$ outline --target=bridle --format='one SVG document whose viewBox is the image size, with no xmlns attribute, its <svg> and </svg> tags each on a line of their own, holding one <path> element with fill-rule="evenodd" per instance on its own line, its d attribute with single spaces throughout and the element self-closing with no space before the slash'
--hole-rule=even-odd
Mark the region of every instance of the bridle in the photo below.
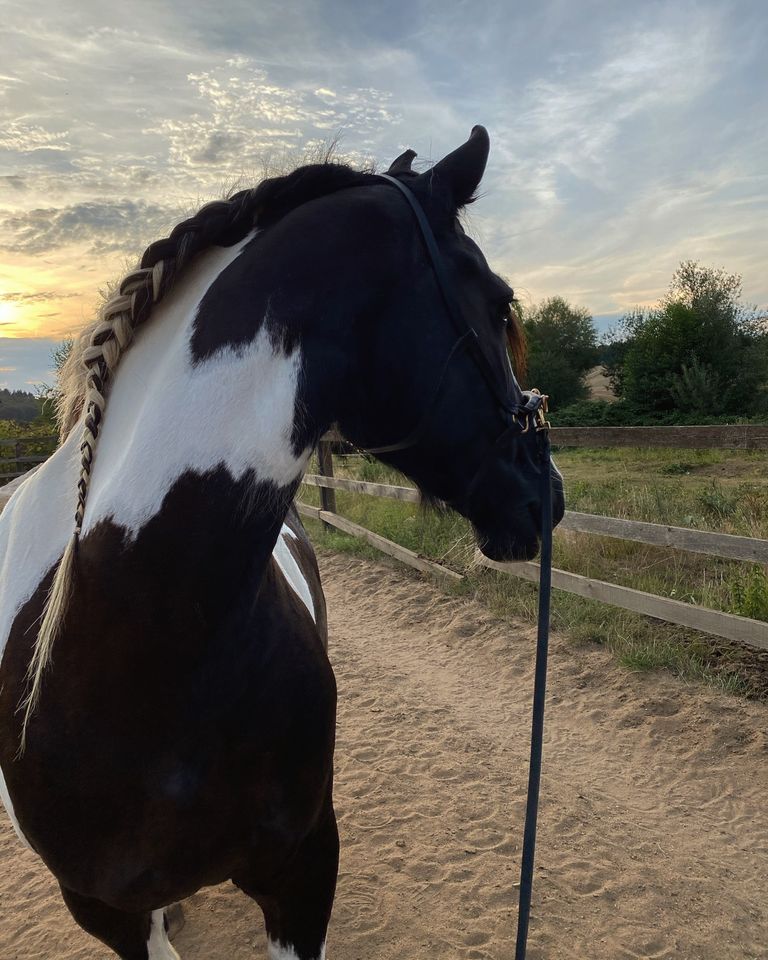
<svg viewBox="0 0 768 960">
<path fill-rule="evenodd" d="M 501 390 L 499 380 L 481 347 L 476 330 L 466 322 L 457 307 L 458 301 L 450 275 L 447 270 L 429 222 L 417 198 L 405 184 L 388 174 L 375 175 L 398 188 L 407 201 L 415 217 L 431 263 L 445 308 L 457 333 L 457 337 L 444 363 L 431 397 L 415 427 L 401 440 L 391 444 L 358 448 L 374 455 L 399 451 L 415 446 L 424 434 L 436 408 L 441 390 L 451 363 L 461 350 L 467 349 L 497 401 L 499 411 L 505 424 L 504 430 L 495 442 L 494 448 L 512 437 L 526 432 L 532 428 L 541 433 L 546 433 L 550 427 L 545 417 L 547 398 L 536 390 L 522 391 L 513 375 L 511 394 Z"/>
<path fill-rule="evenodd" d="M 457 307 L 458 300 L 428 220 L 417 198 L 405 184 L 388 174 L 377 174 L 380 178 L 397 187 L 409 204 L 418 224 L 446 310 L 457 332 L 457 337 L 444 363 L 431 399 L 413 430 L 401 440 L 393 444 L 359 449 L 370 454 L 390 453 L 412 447 L 418 443 L 434 413 L 449 366 L 462 349 L 467 349 L 496 397 L 505 427 L 492 449 L 531 430 L 536 433 L 541 475 L 541 547 L 537 645 L 528 787 L 521 871 L 515 960 L 525 960 L 531 900 L 541 767 L 550 610 L 552 538 L 551 466 L 549 436 L 550 425 L 546 419 L 547 398 L 536 390 L 522 391 L 513 376 L 510 396 L 504 393 L 486 355 L 481 349 L 477 333 L 463 318 Z"/>
</svg>

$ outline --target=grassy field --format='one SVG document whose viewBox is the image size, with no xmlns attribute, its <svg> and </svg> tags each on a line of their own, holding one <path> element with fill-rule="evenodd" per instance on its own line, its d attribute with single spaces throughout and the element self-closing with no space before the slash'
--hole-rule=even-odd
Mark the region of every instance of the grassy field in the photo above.
<svg viewBox="0 0 768 960">
<path fill-rule="evenodd" d="M 768 539 L 768 458 L 764 452 L 615 449 L 564 449 L 556 452 L 556 460 L 565 478 L 568 507 L 573 510 Z M 553 563 L 561 569 L 768 622 L 768 571 L 763 566 L 567 531 L 556 531 Z M 608 645 L 629 669 L 667 668 L 687 678 L 704 680 L 737 694 L 768 696 L 768 655 L 729 642 L 555 591 L 552 622 L 577 644 L 595 642 Z M 338 512 L 386 537 L 464 573 L 468 579 L 459 589 L 473 592 L 502 615 L 535 618 L 536 592 L 532 585 L 473 565 L 474 545 L 468 524 L 456 515 L 425 512 L 415 505 L 337 491 Z M 335 457 L 335 474 L 376 482 L 409 484 L 398 472 L 360 456 Z M 311 531 L 320 545 L 378 557 L 382 556 L 355 539 L 310 522 Z M 306 503 L 319 504 L 319 490 L 305 485 L 300 496 Z"/>
</svg>

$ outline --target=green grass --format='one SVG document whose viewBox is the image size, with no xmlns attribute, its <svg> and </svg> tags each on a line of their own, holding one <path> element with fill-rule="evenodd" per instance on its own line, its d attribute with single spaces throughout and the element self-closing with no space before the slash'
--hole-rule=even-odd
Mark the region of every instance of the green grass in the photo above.
<svg viewBox="0 0 768 960">
<path fill-rule="evenodd" d="M 556 460 L 566 479 L 567 506 L 573 510 L 764 538 L 768 538 L 768 458 L 761 452 L 613 449 L 559 451 Z M 768 571 L 762 566 L 568 531 L 556 531 L 554 566 L 590 577 L 768 622 Z M 768 690 L 768 665 L 759 654 L 731 643 L 555 590 L 553 597 L 553 627 L 568 636 L 574 644 L 599 643 L 610 648 L 622 664 L 632 670 L 667 669 L 682 677 L 707 682 L 731 693 L 763 696 Z M 424 512 L 418 505 L 337 491 L 337 509 L 342 515 L 394 541 L 465 574 L 464 591 L 474 594 L 498 615 L 533 620 L 536 615 L 536 591 L 532 584 L 479 567 L 474 562 L 474 543 L 468 523 L 453 513 Z M 356 456 L 335 458 L 335 475 L 409 486 L 405 477 L 376 461 Z M 311 523 L 313 534 L 321 546 L 381 559 L 381 553 L 355 539 Z M 319 504 L 319 489 L 305 485 L 300 496 L 306 503 Z"/>
</svg>

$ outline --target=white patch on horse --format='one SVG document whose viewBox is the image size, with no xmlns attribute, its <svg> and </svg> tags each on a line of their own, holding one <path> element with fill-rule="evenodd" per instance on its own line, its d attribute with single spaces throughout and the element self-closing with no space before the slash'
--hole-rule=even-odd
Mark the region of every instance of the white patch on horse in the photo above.
<svg viewBox="0 0 768 960">
<path fill-rule="evenodd" d="M 189 277 L 183 278 L 167 304 L 162 302 L 121 363 L 109 397 L 93 469 L 83 531 L 84 536 L 100 521 L 110 517 L 133 537 L 160 510 L 163 500 L 177 479 L 187 471 L 202 473 L 223 466 L 237 480 L 248 470 L 254 470 L 257 480 L 285 486 L 301 473 L 311 451 L 295 456 L 290 442 L 301 361 L 299 349 L 288 355 L 274 345 L 264 324 L 252 342 L 235 347 L 225 346 L 198 364 L 191 363 L 190 341 L 199 304 L 216 276 L 237 257 L 237 248 L 206 253 Z"/>
<path fill-rule="evenodd" d="M 290 945 L 286 945 L 270 939 L 268 941 L 268 960 L 300 960 L 294 948 Z M 326 952 L 325 941 L 321 947 L 317 958 L 311 958 L 311 960 L 325 960 Z"/>
<path fill-rule="evenodd" d="M 202 298 L 218 275 L 233 262 L 254 234 L 230 248 L 213 248 L 201 255 L 165 301 L 155 307 L 151 322 L 141 328 L 118 368 L 109 395 L 90 485 L 83 535 L 107 517 L 124 526 L 131 538 L 160 510 L 164 498 L 180 475 L 189 470 L 201 473 L 223 465 L 236 480 L 251 468 L 258 479 L 283 486 L 302 473 L 311 450 L 295 457 L 290 441 L 301 360 L 299 349 L 289 355 L 274 347 L 264 326 L 251 342 L 237 348 L 225 347 L 193 366 L 190 347 L 196 313 Z M 0 661 L 15 617 L 62 554 L 73 531 L 79 469 L 80 425 L 76 425 L 64 444 L 17 489 L 0 515 Z"/>
<path fill-rule="evenodd" d="M 157 305 L 151 322 L 141 329 L 117 371 L 108 402 L 94 469 L 85 523 L 91 525 L 96 515 L 102 519 L 117 494 L 129 501 L 114 512 L 118 522 L 140 513 L 151 516 L 154 507 L 153 472 L 167 456 L 166 443 L 170 445 L 178 462 L 181 439 L 189 439 L 188 417 L 181 417 L 187 436 L 182 438 L 164 396 L 165 379 L 175 373 L 187 388 L 194 377 L 189 357 L 189 341 L 198 303 L 218 274 L 234 260 L 250 236 L 239 247 L 214 248 L 200 257 L 190 275 L 181 279 L 167 302 Z M 22 605 L 31 597 L 44 576 L 60 558 L 73 531 L 79 469 L 80 425 L 76 425 L 64 444 L 14 492 L 0 516 L 0 659 L 4 651 L 10 629 Z M 244 436 L 243 421 L 228 409 L 220 409 L 216 390 L 205 398 L 213 409 L 195 428 L 192 442 L 199 447 L 212 419 L 239 423 Z M 276 362 L 285 378 L 287 364 L 292 374 L 299 360 L 282 358 Z M 130 470 L 130 477 L 117 477 L 118 489 L 111 493 L 107 488 L 120 470 Z M 159 429 L 156 415 L 165 412 L 168 419 Z M 229 400 L 232 392 L 221 386 L 223 404 Z M 264 446 L 264 437 L 258 437 L 255 446 Z M 100 496 L 103 509 L 93 509 Z M 256 351 L 265 354 L 261 340 Z M 195 448 L 187 459 L 195 459 Z M 293 405 L 287 416 L 293 418 Z"/>
<path fill-rule="evenodd" d="M 296 534 L 284 523 L 272 554 L 280 570 L 291 588 L 304 604 L 315 622 L 317 618 L 311 593 L 308 583 L 300 567 L 290 549 L 287 541 L 288 537 L 297 540 Z"/>
<path fill-rule="evenodd" d="M 148 960 L 180 960 L 179 955 L 170 943 L 165 930 L 164 917 L 164 909 L 152 911 L 150 934 L 148 942 Z"/>
</svg>

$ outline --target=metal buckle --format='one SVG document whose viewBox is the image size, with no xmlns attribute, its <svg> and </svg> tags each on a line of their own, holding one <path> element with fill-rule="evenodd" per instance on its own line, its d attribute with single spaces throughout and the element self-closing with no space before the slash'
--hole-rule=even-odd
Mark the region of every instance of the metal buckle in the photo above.
<svg viewBox="0 0 768 960">
<path fill-rule="evenodd" d="M 536 388 L 531 388 L 529 392 L 542 398 L 542 402 L 535 412 L 534 417 L 535 428 L 537 432 L 542 431 L 549 431 L 551 428 L 551 423 L 545 418 L 548 411 L 548 395 L 544 395 Z"/>
</svg>

